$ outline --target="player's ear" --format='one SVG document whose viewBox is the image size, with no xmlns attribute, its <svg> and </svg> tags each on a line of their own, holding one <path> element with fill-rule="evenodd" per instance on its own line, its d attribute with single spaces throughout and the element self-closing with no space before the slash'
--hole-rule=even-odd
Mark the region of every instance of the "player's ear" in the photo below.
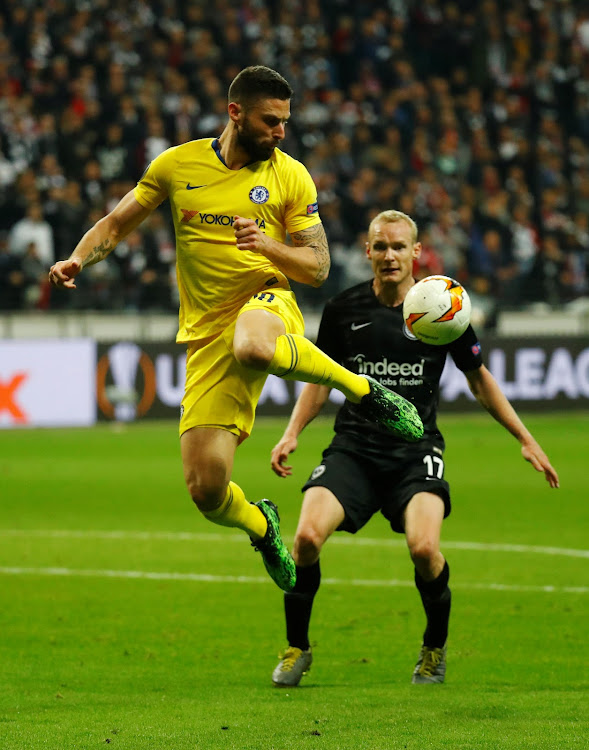
<svg viewBox="0 0 589 750">
<path fill-rule="evenodd" d="M 418 242 L 414 244 L 413 251 L 413 258 L 415 259 L 419 258 L 420 254 L 421 254 L 422 246 L 420 242 Z"/>
<path fill-rule="evenodd" d="M 365 251 L 366 257 L 370 259 L 371 257 L 371 251 L 370 244 L 367 240 L 365 243 Z"/>
<path fill-rule="evenodd" d="M 243 110 L 240 104 L 236 102 L 230 102 L 228 106 L 228 113 L 231 120 L 235 123 L 240 122 L 242 118 L 242 114 Z"/>
</svg>

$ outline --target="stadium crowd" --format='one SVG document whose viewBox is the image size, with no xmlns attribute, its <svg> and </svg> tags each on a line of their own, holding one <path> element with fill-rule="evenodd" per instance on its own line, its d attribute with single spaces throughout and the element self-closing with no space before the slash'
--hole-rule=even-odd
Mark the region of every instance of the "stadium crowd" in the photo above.
<svg viewBox="0 0 589 750">
<path fill-rule="evenodd" d="M 292 115 L 283 149 L 306 164 L 318 187 L 320 212 L 332 250 L 332 273 L 321 290 L 296 287 L 303 309 L 317 309 L 336 291 L 370 274 L 363 253 L 366 226 L 379 211 L 395 207 L 417 219 L 423 250 L 416 276 L 442 272 L 462 280 L 490 326 L 497 306 L 542 301 L 557 306 L 589 295 L 589 3 L 578 0 L 231 0 L 136 0 L 132 4 L 107 0 L 4 0 L 0 18 L 0 310 L 72 308 L 146 310 L 176 310 L 174 228 L 166 205 L 121 243 L 106 261 L 88 268 L 79 278 L 80 294 L 66 294 L 47 285 L 47 269 L 54 260 L 67 257 L 81 236 L 133 186 L 151 160 L 169 146 L 220 133 L 227 117 L 226 89 L 242 66 L 260 63 L 277 69 L 295 87 Z"/>
</svg>

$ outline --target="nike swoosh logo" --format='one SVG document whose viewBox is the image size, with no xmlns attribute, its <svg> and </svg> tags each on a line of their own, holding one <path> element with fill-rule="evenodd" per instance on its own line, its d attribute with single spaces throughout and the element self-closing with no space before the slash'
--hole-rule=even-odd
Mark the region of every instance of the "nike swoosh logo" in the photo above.
<svg viewBox="0 0 589 750">
<path fill-rule="evenodd" d="M 351 329 L 352 331 L 356 331 L 372 324 L 372 322 L 366 322 L 368 323 L 358 324 L 354 324 L 356 323 L 351 324 Z"/>
<path fill-rule="evenodd" d="M 188 190 L 191 190 L 204 187 L 207 185 L 205 185 L 191 186 L 189 182 L 186 186 L 187 191 Z"/>
</svg>

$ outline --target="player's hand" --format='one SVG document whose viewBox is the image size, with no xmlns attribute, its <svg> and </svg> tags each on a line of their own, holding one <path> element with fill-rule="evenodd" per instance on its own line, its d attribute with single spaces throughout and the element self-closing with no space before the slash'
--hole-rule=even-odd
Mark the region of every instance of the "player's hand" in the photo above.
<svg viewBox="0 0 589 750">
<path fill-rule="evenodd" d="M 62 286 L 68 288 L 76 288 L 74 281 L 75 277 L 79 274 L 82 269 L 80 261 L 68 259 L 63 261 L 56 262 L 51 268 L 49 272 L 49 280 L 53 286 Z"/>
<path fill-rule="evenodd" d="M 546 479 L 552 488 L 559 488 L 559 478 L 557 473 L 550 463 L 546 455 L 538 443 L 534 440 L 523 443 L 521 451 L 523 458 L 531 463 L 534 468 L 540 472 L 544 472 Z"/>
<path fill-rule="evenodd" d="M 273 447 L 271 454 L 271 468 L 278 476 L 284 478 L 292 474 L 292 466 L 283 464 L 288 456 L 296 450 L 298 443 L 297 439 L 293 437 L 284 437 Z"/>
<path fill-rule="evenodd" d="M 268 240 L 267 236 L 262 232 L 254 220 L 241 217 L 235 215 L 233 226 L 237 248 L 243 251 L 249 251 L 264 254 L 263 252 Z"/>
</svg>

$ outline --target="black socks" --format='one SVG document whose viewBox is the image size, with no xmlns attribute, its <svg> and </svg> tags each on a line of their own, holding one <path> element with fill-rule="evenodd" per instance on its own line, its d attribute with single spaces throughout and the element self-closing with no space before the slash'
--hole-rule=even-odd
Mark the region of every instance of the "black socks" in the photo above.
<svg viewBox="0 0 589 750">
<path fill-rule="evenodd" d="M 284 595 L 284 602 L 287 630 L 287 639 L 289 646 L 296 647 L 302 650 L 308 650 L 310 646 L 308 637 L 308 633 L 314 597 L 319 588 L 321 578 L 320 565 L 319 561 L 308 567 L 296 567 L 297 577 L 296 584 L 293 591 Z"/>
<path fill-rule="evenodd" d="M 320 586 L 321 575 L 319 561 L 308 567 L 297 567 L 297 581 L 293 591 L 284 595 L 284 602 L 287 630 L 288 645 L 305 651 L 310 647 L 308 633 L 314 598 Z M 440 575 L 432 581 L 427 582 L 415 570 L 415 582 L 422 600 L 427 619 L 427 624 L 423 639 L 424 645 L 430 648 L 442 648 L 447 640 L 451 601 L 451 592 L 448 586 L 449 578 L 449 567 L 447 561 Z"/>
<path fill-rule="evenodd" d="M 436 579 L 426 582 L 415 569 L 415 582 L 421 597 L 427 619 L 427 624 L 423 639 L 424 645 L 429 648 L 442 648 L 447 640 L 448 627 L 451 605 L 451 592 L 448 586 L 449 578 L 449 567 L 447 561 L 442 571 Z"/>
</svg>

